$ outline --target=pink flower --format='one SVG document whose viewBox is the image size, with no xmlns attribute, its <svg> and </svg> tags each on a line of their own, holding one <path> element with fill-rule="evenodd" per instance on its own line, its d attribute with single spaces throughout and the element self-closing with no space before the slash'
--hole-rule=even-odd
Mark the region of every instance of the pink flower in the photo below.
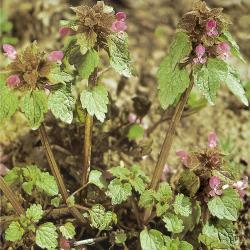
<svg viewBox="0 0 250 250">
<path fill-rule="evenodd" d="M 129 122 L 131 123 L 135 123 L 137 121 L 137 117 L 136 114 L 132 113 L 130 113 L 128 117 Z"/>
<path fill-rule="evenodd" d="M 70 241 L 66 239 L 63 237 L 61 237 L 59 243 L 60 249 L 66 250 L 70 250 L 71 246 L 70 248 Z"/>
<path fill-rule="evenodd" d="M 246 175 L 243 180 L 238 181 L 233 184 L 233 186 L 238 192 L 241 198 L 245 198 L 244 197 L 246 194 L 244 190 L 245 189 L 248 187 L 248 178 Z"/>
<path fill-rule="evenodd" d="M 20 79 L 18 75 L 16 74 L 12 75 L 11 75 L 7 78 L 6 82 L 8 87 L 12 88 L 18 86 L 20 83 Z"/>
<path fill-rule="evenodd" d="M 219 43 L 216 47 L 216 52 L 218 56 L 222 59 L 227 59 L 229 58 L 231 54 L 230 52 L 230 48 L 229 44 L 225 42 L 223 42 Z"/>
<path fill-rule="evenodd" d="M 5 54 L 9 59 L 13 60 L 17 59 L 16 58 L 17 53 L 16 50 L 12 45 L 8 44 L 3 44 L 3 49 L 5 53 Z"/>
<path fill-rule="evenodd" d="M 211 19 L 207 21 L 206 26 L 206 31 L 208 36 L 217 36 L 218 34 L 217 28 L 217 24 L 216 20 L 212 19 Z"/>
<path fill-rule="evenodd" d="M 125 21 L 127 16 L 126 15 L 124 12 L 117 12 L 116 15 L 117 20 L 120 21 Z"/>
<path fill-rule="evenodd" d="M 215 132 L 211 132 L 208 136 L 208 146 L 211 148 L 215 148 L 217 145 L 217 138 L 218 140 L 216 133 Z"/>
<path fill-rule="evenodd" d="M 193 59 L 194 63 L 197 63 L 195 64 L 199 63 L 204 64 L 206 61 L 206 57 L 204 57 L 206 51 L 205 47 L 201 44 L 200 44 L 198 45 L 197 45 L 195 49 L 195 53 L 197 57 Z"/>
<path fill-rule="evenodd" d="M 125 22 L 123 21 L 116 21 L 114 22 L 113 22 L 112 26 L 112 30 L 115 32 L 122 32 L 126 30 L 127 28 L 127 26 Z"/>
<path fill-rule="evenodd" d="M 222 194 L 222 190 L 220 188 L 220 186 L 219 188 L 221 182 L 219 178 L 215 176 L 214 176 L 210 178 L 209 181 L 209 185 L 211 189 L 211 192 L 210 190 L 209 195 L 213 197 L 217 195 L 221 195 Z"/>
<path fill-rule="evenodd" d="M 186 151 L 180 150 L 181 151 L 177 151 L 176 154 L 179 158 L 180 156 L 181 162 L 182 160 L 183 165 L 187 166 L 188 164 L 187 159 L 188 161 L 188 153 Z"/>
<path fill-rule="evenodd" d="M 64 55 L 62 51 L 53 51 L 48 55 L 48 59 L 49 61 L 53 61 L 60 62 L 61 61 Z"/>
<path fill-rule="evenodd" d="M 67 27 L 61 27 L 59 30 L 59 32 L 62 37 L 67 36 L 72 34 L 72 29 Z"/>
<path fill-rule="evenodd" d="M 163 170 L 161 178 L 162 181 L 166 181 L 168 179 L 166 177 L 169 172 L 170 174 L 170 166 L 167 164 L 165 164 Z"/>
</svg>

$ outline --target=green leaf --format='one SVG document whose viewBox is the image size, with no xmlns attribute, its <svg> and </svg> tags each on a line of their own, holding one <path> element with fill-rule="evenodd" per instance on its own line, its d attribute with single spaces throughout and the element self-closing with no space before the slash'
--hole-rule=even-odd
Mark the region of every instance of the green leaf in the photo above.
<svg viewBox="0 0 250 250">
<path fill-rule="evenodd" d="M 204 227 L 203 226 L 202 232 L 199 236 L 199 241 L 201 242 L 209 248 L 207 249 L 231 249 L 237 246 L 237 238 L 236 236 L 234 227 L 232 222 L 224 220 L 222 220 L 214 224 L 207 222 Z"/>
<path fill-rule="evenodd" d="M 165 244 L 166 248 L 163 249 L 166 250 L 193 250 L 193 246 L 187 242 L 185 241 L 181 241 L 177 238 L 178 239 L 173 239 L 167 236 L 164 236 Z"/>
<path fill-rule="evenodd" d="M 125 167 L 122 167 L 118 166 L 120 167 L 114 167 L 109 169 L 108 171 L 115 177 L 119 178 L 123 180 L 129 180 L 129 178 L 131 174 L 130 170 L 129 169 Z"/>
<path fill-rule="evenodd" d="M 92 49 L 93 50 L 89 50 L 84 56 L 81 62 L 77 67 L 80 75 L 83 79 L 88 79 L 91 74 L 95 69 L 98 66 L 99 62 L 99 55 L 97 51 Z"/>
<path fill-rule="evenodd" d="M 160 183 L 157 193 L 155 195 L 156 200 L 159 202 L 168 202 L 171 198 L 172 200 L 172 190 L 170 186 L 167 182 L 164 182 Z"/>
<path fill-rule="evenodd" d="M 250 104 L 248 104 L 248 100 L 247 98 L 243 87 L 241 83 L 240 77 L 237 71 L 235 70 L 231 67 L 229 67 L 229 70 L 228 75 L 225 81 L 227 85 L 231 92 L 241 100 L 241 102 L 247 106 Z"/>
<path fill-rule="evenodd" d="M 108 191 L 106 193 L 111 199 L 111 201 L 112 205 L 116 205 L 119 204 L 128 199 L 128 197 L 132 195 L 132 188 L 130 184 L 128 183 L 122 183 L 119 179 L 115 179 L 111 181 L 108 187 Z"/>
<path fill-rule="evenodd" d="M 73 77 L 69 74 L 66 73 L 62 71 L 61 70 L 59 65 L 55 65 L 50 71 L 48 76 L 47 77 L 50 83 L 55 84 L 62 83 L 67 84 L 65 83 L 69 82 L 73 80 Z"/>
<path fill-rule="evenodd" d="M 129 129 L 128 134 L 127 136 L 129 140 L 135 140 L 143 138 L 144 134 L 144 129 L 141 125 L 136 123 L 136 124 L 131 125 Z"/>
<path fill-rule="evenodd" d="M 244 62 L 245 62 L 245 61 L 242 55 L 241 55 L 239 47 L 237 43 L 232 36 L 230 32 L 226 31 L 224 31 L 224 33 L 222 35 L 223 40 L 225 40 L 229 42 L 231 46 L 231 51 L 233 55 L 234 55 Z"/>
<path fill-rule="evenodd" d="M 209 103 L 213 105 L 215 100 L 217 91 L 220 87 L 220 83 L 224 81 L 227 79 L 228 73 L 228 68 L 226 62 L 223 62 L 225 61 L 214 58 L 209 58 L 207 63 L 206 65 L 204 64 L 200 69 L 200 65 L 194 68 L 193 76 L 194 78 L 194 82 L 197 87 L 207 100 Z"/>
<path fill-rule="evenodd" d="M 56 231 L 56 226 L 51 222 L 46 222 L 38 227 L 36 233 L 36 239 L 35 241 L 37 245 L 43 249 L 56 249 L 58 242 L 57 241 L 58 235 Z"/>
<path fill-rule="evenodd" d="M 189 80 L 189 75 L 186 69 L 180 69 L 178 65 L 173 69 L 171 64 L 171 59 L 170 57 L 166 57 L 161 64 L 157 74 L 158 82 L 158 90 L 159 99 L 161 106 L 163 109 L 167 109 L 168 106 L 173 104 L 177 97 L 184 92 L 187 87 L 188 87 L 190 79 Z"/>
<path fill-rule="evenodd" d="M 168 231 L 175 233 L 181 233 L 183 230 L 184 229 L 183 222 L 179 217 L 178 219 L 178 216 L 172 213 L 168 213 L 164 215 L 162 219 L 165 223 L 165 227 L 169 230 Z"/>
<path fill-rule="evenodd" d="M 164 239 L 162 233 L 156 230 L 152 229 L 148 230 L 149 229 L 144 229 L 140 234 L 140 241 L 142 250 L 159 250 L 163 249 L 164 245 Z"/>
<path fill-rule="evenodd" d="M 80 33 L 76 35 L 77 42 L 76 42 L 80 47 L 80 51 L 82 55 L 84 55 L 88 52 L 87 51 L 91 50 L 94 46 L 97 40 L 97 36 L 95 32 L 91 32 L 90 34 L 89 32 L 87 36 L 86 33 Z"/>
<path fill-rule="evenodd" d="M 9 241 L 15 242 L 21 240 L 23 235 L 24 235 L 24 230 L 19 223 L 20 222 L 15 221 L 14 222 L 10 222 L 12 223 L 10 224 L 5 232 L 5 239 Z"/>
<path fill-rule="evenodd" d="M 107 187 L 107 183 L 103 175 L 100 171 L 96 170 L 92 170 L 91 172 L 90 170 L 89 179 L 89 183 L 91 183 L 95 185 L 101 189 L 106 189 Z"/>
<path fill-rule="evenodd" d="M 64 87 L 50 94 L 48 100 L 48 106 L 49 108 L 52 112 L 55 117 L 58 118 L 64 122 L 69 124 L 72 122 L 73 118 L 73 112 L 75 104 L 75 102 L 74 98 L 71 93 L 71 88 L 69 87 L 64 86 Z"/>
<path fill-rule="evenodd" d="M 59 227 L 59 229 L 62 234 L 64 238 L 69 239 L 73 239 L 73 238 L 75 235 L 76 234 L 74 225 L 70 222 L 68 222 L 63 225 Z"/>
<path fill-rule="evenodd" d="M 182 59 L 188 56 L 192 49 L 191 43 L 186 33 L 180 32 L 176 34 L 175 39 L 172 44 L 170 48 L 169 53 L 163 60 L 161 64 L 157 73 L 158 83 L 159 97 L 160 103 L 163 109 L 166 109 L 168 106 L 173 104 L 177 97 L 185 91 L 189 84 L 189 76 L 186 68 L 180 69 L 178 65 Z"/>
<path fill-rule="evenodd" d="M 117 221 L 117 219 L 116 214 L 115 214 L 110 211 L 106 212 L 104 207 L 102 205 L 99 204 L 95 205 L 94 205 L 90 211 L 89 210 L 91 222 L 91 226 L 100 230 L 109 230 L 113 227 L 111 227 L 112 223 L 116 223 Z"/>
<path fill-rule="evenodd" d="M 21 179 L 21 177 L 20 168 L 14 167 L 14 168 L 7 172 L 4 177 L 5 182 L 9 185 L 10 185 L 16 182 Z"/>
<path fill-rule="evenodd" d="M 52 199 L 51 200 L 50 204 L 55 207 L 59 207 L 61 200 L 61 198 L 60 197 L 56 197 Z"/>
<path fill-rule="evenodd" d="M 126 233 L 122 232 L 119 232 L 119 231 L 115 233 L 115 243 L 118 244 L 124 244 L 127 239 L 127 237 Z"/>
<path fill-rule="evenodd" d="M 198 176 L 196 176 L 194 172 L 190 170 L 184 170 L 181 174 L 180 178 L 178 182 L 180 187 L 181 192 L 182 192 L 192 197 L 193 196 L 195 195 L 198 190 L 200 186 L 200 180 Z"/>
<path fill-rule="evenodd" d="M 83 109 L 87 108 L 87 112 L 92 116 L 95 115 L 98 120 L 102 122 L 103 122 L 105 118 L 105 114 L 107 113 L 107 105 L 109 102 L 107 89 L 102 85 L 97 85 L 99 86 L 95 86 L 92 90 L 84 90 L 81 94 L 80 98 Z"/>
<path fill-rule="evenodd" d="M 242 202 L 236 190 L 230 188 L 225 190 L 224 191 L 222 196 L 217 196 L 208 202 L 208 206 L 209 210 L 212 215 L 217 217 L 220 219 L 225 219 L 233 221 L 236 221 L 238 217 L 238 212 L 239 210 L 242 206 Z"/>
<path fill-rule="evenodd" d="M 175 213 L 185 217 L 189 216 L 191 213 L 191 203 L 188 197 L 186 197 L 182 194 L 178 194 L 175 199 L 175 201 L 173 205 Z"/>
<path fill-rule="evenodd" d="M 169 208 L 169 204 L 165 202 L 158 202 L 156 205 L 156 214 L 159 218 L 160 217 L 165 213 L 166 213 Z"/>
<path fill-rule="evenodd" d="M 0 123 L 5 119 L 9 118 L 14 114 L 17 109 L 18 105 L 18 98 L 15 92 L 10 90 L 5 86 L 1 86 L 0 97 Z"/>
<path fill-rule="evenodd" d="M 132 73 L 132 67 L 131 62 L 128 45 L 128 37 L 125 31 L 122 35 L 113 33 L 108 38 L 108 43 L 110 59 L 110 63 L 113 68 L 120 74 L 125 76 L 126 77 L 131 77 Z"/>
<path fill-rule="evenodd" d="M 130 183 L 135 190 L 136 191 L 141 194 L 143 193 L 146 187 L 146 185 L 143 180 L 143 179 L 139 177 L 135 177 L 135 178 L 130 180 Z"/>
<path fill-rule="evenodd" d="M 31 205 L 27 210 L 26 213 L 26 217 L 32 221 L 36 223 L 40 220 L 42 219 L 43 213 L 42 206 L 39 204 L 35 204 Z"/>
<path fill-rule="evenodd" d="M 47 194 L 47 195 L 52 196 L 57 195 L 59 191 L 58 192 L 58 187 L 55 179 L 54 176 L 51 175 L 47 172 L 45 172 L 40 174 L 40 178 L 36 181 L 36 186 Z"/>
<path fill-rule="evenodd" d="M 29 124 L 30 125 L 32 129 L 37 129 L 40 125 L 41 123 L 44 119 L 44 115 L 47 111 L 48 110 L 47 103 L 47 97 L 44 91 L 40 90 L 35 90 L 30 92 L 29 92 L 24 95 L 21 101 L 22 102 L 21 107 L 21 108 L 25 115 L 28 120 Z"/>
</svg>

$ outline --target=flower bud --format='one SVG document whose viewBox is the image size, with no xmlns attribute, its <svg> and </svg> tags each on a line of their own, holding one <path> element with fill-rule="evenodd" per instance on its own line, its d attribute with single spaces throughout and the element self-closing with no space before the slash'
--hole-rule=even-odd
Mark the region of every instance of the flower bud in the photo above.
<svg viewBox="0 0 250 250">
<path fill-rule="evenodd" d="M 48 59 L 49 61 L 53 61 L 60 62 L 61 61 L 64 55 L 62 51 L 53 51 L 48 55 Z"/>
<path fill-rule="evenodd" d="M 126 15 L 124 12 L 117 12 L 116 15 L 117 20 L 120 21 L 125 21 L 127 16 Z"/>
<path fill-rule="evenodd" d="M 11 75 L 7 78 L 6 82 L 8 86 L 8 87 L 12 88 L 18 86 L 20 83 L 20 79 L 18 75 L 16 74 L 12 75 Z"/>
<path fill-rule="evenodd" d="M 212 189 L 218 188 L 221 182 L 219 178 L 220 177 L 214 176 L 210 178 L 209 181 L 209 185 L 211 188 Z"/>
<path fill-rule="evenodd" d="M 8 44 L 3 44 L 3 49 L 5 53 L 5 54 L 9 59 L 13 60 L 17 59 L 16 58 L 17 53 L 16 50 L 12 45 Z"/>
<path fill-rule="evenodd" d="M 116 21 L 114 22 L 113 22 L 112 26 L 112 30 L 115 32 L 122 32 L 126 30 L 127 28 L 127 26 L 125 22 L 123 21 Z"/>
<path fill-rule="evenodd" d="M 215 148 L 217 145 L 217 138 L 218 140 L 216 133 L 215 132 L 211 132 L 208 136 L 208 146 L 211 148 Z"/>
<path fill-rule="evenodd" d="M 211 19 L 207 21 L 206 26 L 206 31 L 208 36 L 217 36 L 218 34 L 217 28 L 217 24 L 216 20 L 212 19 Z"/>
<path fill-rule="evenodd" d="M 225 42 L 223 42 L 219 43 L 216 47 L 216 51 L 217 55 L 223 59 L 226 59 L 230 57 L 230 48 L 229 44 Z"/>
<path fill-rule="evenodd" d="M 62 37 L 67 36 L 72 34 L 72 29 L 67 27 L 61 27 L 59 30 L 59 32 Z"/>
<path fill-rule="evenodd" d="M 187 159 L 188 161 L 188 153 L 186 151 L 180 150 L 181 151 L 177 151 L 176 154 L 179 158 L 180 156 L 181 162 L 182 160 L 183 165 L 187 166 L 188 164 Z"/>
</svg>

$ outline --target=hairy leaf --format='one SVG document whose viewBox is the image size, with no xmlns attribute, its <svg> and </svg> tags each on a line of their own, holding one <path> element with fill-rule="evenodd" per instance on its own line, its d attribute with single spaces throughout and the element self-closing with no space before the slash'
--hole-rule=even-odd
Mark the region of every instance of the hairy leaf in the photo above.
<svg viewBox="0 0 250 250">
<path fill-rule="evenodd" d="M 132 195 L 132 188 L 130 184 L 128 183 L 122 183 L 119 179 L 115 179 L 111 181 L 108 187 L 108 191 L 106 193 L 111 199 L 111 201 L 112 205 L 116 205 L 119 204 L 128 199 L 128 197 Z"/>
<path fill-rule="evenodd" d="M 58 235 L 56 231 L 56 226 L 51 222 L 46 222 L 38 227 L 36 233 L 35 241 L 37 245 L 43 249 L 56 249 L 58 241 L 57 243 L 57 241 Z"/>
<path fill-rule="evenodd" d="M 162 233 L 156 230 L 152 229 L 148 230 L 149 229 L 144 229 L 140 234 L 140 241 L 142 250 L 158 250 L 163 249 L 164 245 L 164 239 Z"/>
<path fill-rule="evenodd" d="M 214 197 L 213 199 L 208 202 L 208 206 L 209 210 L 212 215 L 217 217 L 220 219 L 228 219 L 226 220 L 236 221 L 238 217 L 238 212 L 239 210 L 242 206 L 242 202 L 236 190 L 232 189 L 226 189 L 221 197 L 219 196 Z"/>
<path fill-rule="evenodd" d="M 9 241 L 15 242 L 21 240 L 23 235 L 24 235 L 24 230 L 19 223 L 20 222 L 15 221 L 14 222 L 10 222 L 12 223 L 10 224 L 5 232 L 5 239 Z"/>
<path fill-rule="evenodd" d="M 149 208 L 153 206 L 154 198 L 154 191 L 152 190 L 145 190 L 141 195 L 140 197 L 139 204 L 140 207 Z"/>
<path fill-rule="evenodd" d="M 175 199 L 175 201 L 173 205 L 175 213 L 185 217 L 189 216 L 191 213 L 191 203 L 188 197 L 186 197 L 182 194 L 178 194 Z"/>
<path fill-rule="evenodd" d="M 69 124 L 72 122 L 73 118 L 73 113 L 75 102 L 74 98 L 71 93 L 70 88 L 71 87 L 64 87 L 50 94 L 48 100 L 48 106 L 56 118 L 58 118 L 64 122 Z"/>
<path fill-rule="evenodd" d="M 34 204 L 32 205 L 27 209 L 26 213 L 26 217 L 32 221 L 36 223 L 40 221 L 43 215 L 43 213 L 42 206 L 39 204 Z"/>
<path fill-rule="evenodd" d="M 97 186 L 101 189 L 106 189 L 107 187 L 107 183 L 103 175 L 100 171 L 96 170 L 92 170 L 91 172 L 90 170 L 89 179 L 89 183 L 91 183 Z"/>
<path fill-rule="evenodd" d="M 205 66 L 205 63 L 201 68 L 198 66 L 194 68 L 193 77 L 194 75 L 194 82 L 197 87 L 207 100 L 209 103 L 213 105 L 215 100 L 217 91 L 220 87 L 220 83 L 227 79 L 228 73 L 228 68 L 226 63 L 222 60 L 221 60 L 214 58 L 210 58 Z"/>
<path fill-rule="evenodd" d="M 57 195 L 59 191 L 58 192 L 58 187 L 55 179 L 54 176 L 51 175 L 47 172 L 42 172 L 40 175 L 39 179 L 36 181 L 36 185 L 39 189 L 44 191 L 47 195 L 52 196 Z"/>
<path fill-rule="evenodd" d="M 248 102 L 248 100 L 245 93 L 243 86 L 242 86 L 239 74 L 235 70 L 230 67 L 229 66 L 229 70 L 228 75 L 225 81 L 226 83 L 226 84 L 232 93 L 239 98 L 242 102 L 244 104 L 247 106 L 249 105 Z"/>
<path fill-rule="evenodd" d="M 110 57 L 110 63 L 113 68 L 120 74 L 125 76 L 126 77 L 130 77 L 132 74 L 132 69 L 130 56 L 128 46 L 128 37 L 126 33 L 120 34 L 114 34 L 114 33 L 109 36 L 108 40 L 108 44 Z"/>
<path fill-rule="evenodd" d="M 88 113 L 92 116 L 95 115 L 98 120 L 102 122 L 103 122 L 105 118 L 105 114 L 107 113 L 107 105 L 109 102 L 107 89 L 102 85 L 98 85 L 91 90 L 84 90 L 81 94 L 80 98 L 82 106 L 85 110 L 86 107 Z"/>
<path fill-rule="evenodd" d="M 66 84 L 68 82 L 72 81 L 73 77 L 69 74 L 62 71 L 61 70 L 59 65 L 57 65 L 52 69 L 51 70 L 48 76 L 48 80 L 53 84 L 62 83 Z"/>
<path fill-rule="evenodd" d="M 80 64 L 78 65 L 77 65 L 80 76 L 84 79 L 88 79 L 91 74 L 95 69 L 98 66 L 99 62 L 99 55 L 97 51 L 95 50 L 89 50 L 84 56 Z"/>
<path fill-rule="evenodd" d="M 189 76 L 187 71 L 185 68 L 181 69 L 178 65 L 182 59 L 188 56 L 192 49 L 191 43 L 186 33 L 180 32 L 176 34 L 175 39 L 172 44 L 170 48 L 169 53 L 163 60 L 160 66 L 157 74 L 158 82 L 159 97 L 160 103 L 163 109 L 166 109 L 170 105 L 172 105 L 178 96 L 183 93 L 188 86 L 189 82 Z"/>
<path fill-rule="evenodd" d="M 18 106 L 18 98 L 15 92 L 10 90 L 5 86 L 1 86 L 0 97 L 0 124 L 4 119 L 9 118 L 14 114 Z"/>
<path fill-rule="evenodd" d="M 179 217 L 178 219 L 178 216 L 172 213 L 168 213 L 164 215 L 162 219 L 165 223 L 165 227 L 169 230 L 168 231 L 175 233 L 181 233 L 183 230 L 184 229 L 183 222 Z"/>
<path fill-rule="evenodd" d="M 64 238 L 68 239 L 72 239 L 75 235 L 76 234 L 74 225 L 70 222 L 66 222 L 65 224 L 59 227 L 59 229 L 62 234 Z"/>
<path fill-rule="evenodd" d="M 117 219 L 116 214 L 110 211 L 106 212 L 104 207 L 101 205 L 97 204 L 96 206 L 95 204 L 89 212 L 90 214 L 91 226 L 100 230 L 107 230 L 111 229 L 111 226 L 112 224 L 117 222 Z"/>
<path fill-rule="evenodd" d="M 94 46 L 97 40 L 97 36 L 95 32 L 91 32 L 90 34 L 86 35 L 86 33 L 80 33 L 76 35 L 77 42 L 76 42 L 80 47 L 80 51 L 82 55 L 84 55 L 88 52 L 87 51 L 91 50 Z"/>
<path fill-rule="evenodd" d="M 29 92 L 24 95 L 21 102 L 22 102 L 21 107 L 32 129 L 37 129 L 40 125 L 41 123 L 44 119 L 44 115 L 47 111 L 48 110 L 47 103 L 47 97 L 44 91 L 39 90 L 36 90 Z"/>
</svg>

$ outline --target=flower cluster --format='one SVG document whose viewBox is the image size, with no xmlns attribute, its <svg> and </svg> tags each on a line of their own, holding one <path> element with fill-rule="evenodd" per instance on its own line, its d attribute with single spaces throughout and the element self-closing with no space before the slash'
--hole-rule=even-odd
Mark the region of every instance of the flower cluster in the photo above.
<svg viewBox="0 0 250 250">
<path fill-rule="evenodd" d="M 113 22 L 112 26 L 112 30 L 115 32 L 122 32 L 126 30 L 127 28 L 127 26 L 125 22 L 126 18 L 126 14 L 123 12 L 119 12 L 116 14 L 116 18 L 117 20 Z"/>
<path fill-rule="evenodd" d="M 3 45 L 3 49 L 4 53 L 12 62 L 7 66 L 7 70 L 8 74 L 6 81 L 7 86 L 11 88 L 28 89 L 33 89 L 39 86 L 37 85 L 42 83 L 46 84 L 46 78 L 53 67 L 55 63 L 60 63 L 63 57 L 63 51 L 52 51 L 47 57 L 44 52 L 40 52 L 35 42 L 29 47 L 26 48 L 18 54 L 16 50 L 12 45 L 6 44 Z"/>
</svg>

